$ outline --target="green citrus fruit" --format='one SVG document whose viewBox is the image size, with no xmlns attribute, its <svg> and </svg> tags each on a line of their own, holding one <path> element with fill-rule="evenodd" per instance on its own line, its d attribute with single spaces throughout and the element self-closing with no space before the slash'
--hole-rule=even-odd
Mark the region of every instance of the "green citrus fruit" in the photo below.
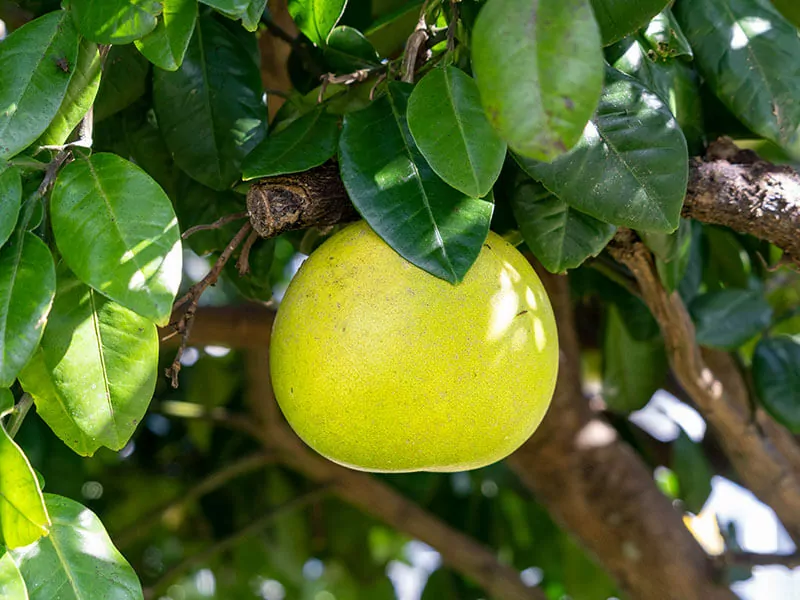
<svg viewBox="0 0 800 600">
<path fill-rule="evenodd" d="M 533 433 L 545 414 L 553 393 L 558 365 L 557 331 L 551 305 L 539 278 L 523 256 L 500 237 L 490 232 L 477 260 L 459 285 L 452 285 L 416 267 L 392 250 L 364 221 L 346 227 L 321 245 L 304 263 L 289 286 L 276 317 L 271 344 L 271 371 L 276 397 L 290 425 L 307 444 L 331 460 L 356 469 L 381 472 L 456 471 L 481 467 L 507 457 Z"/>
</svg>

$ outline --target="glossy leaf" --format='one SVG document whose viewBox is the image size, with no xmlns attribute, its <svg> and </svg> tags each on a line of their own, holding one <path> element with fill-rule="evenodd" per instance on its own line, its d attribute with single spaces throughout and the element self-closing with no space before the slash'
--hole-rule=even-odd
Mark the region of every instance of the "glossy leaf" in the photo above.
<svg viewBox="0 0 800 600">
<path fill-rule="evenodd" d="M 157 0 L 70 0 L 70 9 L 78 29 L 83 36 L 89 40 L 99 43 L 121 45 L 126 44 L 143 37 L 155 29 L 156 25 L 156 17 L 161 13 L 161 2 Z"/>
<path fill-rule="evenodd" d="M 679 481 L 680 495 L 687 510 L 696 514 L 700 513 L 712 490 L 711 485 L 711 479 L 713 472 L 701 446 L 693 441 L 681 430 L 678 437 L 673 443 L 672 469 Z"/>
<path fill-rule="evenodd" d="M 53 120 L 38 141 L 39 145 L 51 145 L 58 146 L 64 144 L 94 103 L 100 85 L 102 60 L 96 44 L 82 39 L 80 45 L 74 72 L 61 105 Z"/>
<path fill-rule="evenodd" d="M 339 26 L 331 31 L 324 49 L 324 56 L 326 63 L 338 73 L 349 73 L 361 69 L 373 67 L 379 63 L 380 58 L 372 44 L 362 33 L 353 27 L 345 26 Z"/>
<path fill-rule="evenodd" d="M 0 387 L 9 387 L 35 351 L 43 332 L 47 316 L 51 307 L 55 290 L 55 270 L 53 258 L 47 246 L 33 234 L 18 232 L 0 251 Z"/>
<path fill-rule="evenodd" d="M 339 118 L 326 112 L 321 107 L 294 121 L 284 129 L 264 139 L 244 160 L 242 180 L 247 180 L 291 173 L 301 172 L 322 164 L 335 154 L 339 137 Z"/>
<path fill-rule="evenodd" d="M 733 114 L 754 132 L 774 142 L 794 156 L 800 156 L 800 105 L 797 101 L 797 90 L 800 86 L 800 40 L 796 29 L 764 0 L 706 0 L 701 3 L 683 2 L 676 5 L 675 14 L 694 50 L 696 62 L 708 85 Z"/>
<path fill-rule="evenodd" d="M 691 46 L 682 31 L 670 8 L 666 8 L 654 17 L 643 31 L 643 39 L 648 42 L 651 50 L 660 58 L 693 57 L 693 52 Z"/>
<path fill-rule="evenodd" d="M 0 540 L 7 548 L 12 549 L 31 544 L 48 533 L 50 522 L 39 485 L 35 474 L 25 454 L 0 424 Z"/>
<path fill-rule="evenodd" d="M 42 381 L 42 375 L 35 366 L 30 372 L 27 368 L 20 377 L 26 390 L 34 397 L 38 413 L 56 434 L 72 447 L 78 429 L 84 435 L 77 438 L 86 438 L 114 450 L 119 450 L 125 446 L 141 420 L 151 400 L 157 378 L 158 340 L 156 327 L 151 321 L 107 299 L 79 281 L 66 268 L 60 268 L 57 294 L 41 344 L 42 358 L 49 381 Z M 74 451 L 81 453 L 79 445 Z"/>
<path fill-rule="evenodd" d="M 660 337 L 647 341 L 639 341 L 631 336 L 624 321 L 627 317 L 612 303 L 608 306 L 603 345 L 603 399 L 611 410 L 626 413 L 635 411 L 644 407 L 663 383 L 668 370 L 668 364 L 663 342 Z"/>
<path fill-rule="evenodd" d="M 175 72 L 156 70 L 154 74 L 153 90 L 155 111 L 165 140 L 179 167 L 196 180 L 214 189 L 221 190 L 228 189 L 240 176 L 242 159 L 265 137 L 267 112 L 261 98 L 262 86 L 258 68 L 247 51 L 225 27 L 209 18 L 200 18 L 181 67 Z"/>
<path fill-rule="evenodd" d="M 150 69 L 148 61 L 133 46 L 112 46 L 105 61 L 102 78 L 94 106 L 94 117 L 96 124 L 121 111 L 129 106 L 144 95 L 149 84 L 148 74 Z"/>
<path fill-rule="evenodd" d="M 588 0 L 565 0 L 561 2 L 531 2 L 527 0 L 489 0 L 482 8 L 474 27 L 472 43 L 472 65 L 483 105 L 489 120 L 513 150 L 531 159 L 550 160 L 564 153 L 577 143 L 586 124 L 596 108 L 603 84 L 602 55 L 599 31 Z"/>
<path fill-rule="evenodd" d="M 758 398 L 770 414 L 793 432 L 800 433 L 800 342 L 795 338 L 787 336 L 760 339 L 753 357 L 753 378 Z"/>
<path fill-rule="evenodd" d="M 453 283 L 460 281 L 474 262 L 487 235 L 493 207 L 491 202 L 466 196 L 449 186 L 436 175 L 417 148 L 406 123 L 406 107 L 412 88 L 409 84 L 389 83 L 388 93 L 365 109 L 345 115 L 339 147 L 340 166 L 343 182 L 354 205 L 371 226 L 388 244 L 409 261 L 432 274 Z"/>
<path fill-rule="evenodd" d="M 592 7 L 598 24 L 600 28 L 604 45 L 610 44 L 643 27 L 668 4 L 669 0 L 591 0 Z"/>
<path fill-rule="evenodd" d="M 110 298 L 163 326 L 168 323 L 181 276 L 182 260 L 180 238 L 175 215 L 171 203 L 161 188 L 142 169 L 115 155 L 102 153 L 68 164 L 59 174 L 52 193 L 51 204 L 52 227 L 56 242 L 67 265 L 83 281 Z"/>
<path fill-rule="evenodd" d="M 727 289 L 700 295 L 691 302 L 690 310 L 696 329 L 696 340 L 702 345 L 724 349 L 736 349 L 756 335 L 769 325 L 773 310 L 760 293 L 752 290 Z"/>
<path fill-rule="evenodd" d="M 690 221 L 681 218 L 679 229 L 670 234 L 641 232 L 640 235 L 645 243 L 653 252 L 655 256 L 657 270 L 663 284 L 669 292 L 676 290 L 688 268 L 691 252 L 692 235 Z"/>
<path fill-rule="evenodd" d="M 68 88 L 78 53 L 79 39 L 68 12 L 54 11 L 39 18 L 16 30 L 0 43 L 0 160 L 13 156 L 35 141 L 47 128 L 53 118 L 57 113 Z"/>
<path fill-rule="evenodd" d="M 25 583 L 19 571 L 13 561 L 11 555 L 0 546 L 0 598 L 7 600 L 29 600 Z"/>
<path fill-rule="evenodd" d="M 537 182 L 521 175 L 510 198 L 513 211 L 521 232 L 528 246 L 537 258 L 548 271 L 558 273 L 580 266 L 587 258 L 598 255 L 611 239 L 617 228 L 597 220 L 572 208 Z"/>
<path fill-rule="evenodd" d="M 605 222 L 647 231 L 669 232 L 677 229 L 688 177 L 688 153 L 685 139 L 670 111 L 657 96 L 633 79 L 611 68 L 606 68 L 606 88 L 596 114 L 586 126 L 583 137 L 572 151 L 548 164 L 518 157 L 519 164 L 531 175 L 571 206 Z"/>
<path fill-rule="evenodd" d="M 214 8 L 221 14 L 233 20 L 242 20 L 242 24 L 244 28 L 251 32 L 255 31 L 266 6 L 267 0 L 200 0 L 200 2 Z"/>
<path fill-rule="evenodd" d="M 53 523 L 51 528 L 50 535 L 29 546 L 11 551 L 12 556 L 29 588 L 30 600 L 83 600 L 91 598 L 107 598 L 115 600 L 142 600 L 143 596 L 141 586 L 134 571 L 115 547 L 97 516 L 84 506 L 72 500 L 51 494 L 45 494 L 45 501 Z"/>
<path fill-rule="evenodd" d="M 794 0 L 771 0 L 771 4 L 780 11 L 783 16 L 798 28 L 800 28 L 800 5 Z"/>
<path fill-rule="evenodd" d="M 479 91 L 473 79 L 460 70 L 452 66 L 441 69 L 433 69 L 416 85 L 408 102 L 408 125 L 418 148 L 437 175 L 454 188 L 471 197 L 483 197 L 491 190 L 502 168 L 507 150 L 505 142 L 496 134 L 481 108 Z"/>
<path fill-rule="evenodd" d="M 163 5 L 163 11 L 154 31 L 140 39 L 135 41 L 136 48 L 152 63 L 158 67 L 170 71 L 176 71 L 181 65 L 195 27 L 198 11 L 197 0 L 161 0 Z"/>
<path fill-rule="evenodd" d="M 289 12 L 301 32 L 315 44 L 320 46 L 324 45 L 329 35 L 343 14 L 347 0 L 289 0 L 288 5 Z"/>
<path fill-rule="evenodd" d="M 0 246 L 1 248 L 10 237 L 16 224 L 20 210 L 22 198 L 22 182 L 19 170 L 15 168 L 11 168 L 0 173 Z"/>
</svg>

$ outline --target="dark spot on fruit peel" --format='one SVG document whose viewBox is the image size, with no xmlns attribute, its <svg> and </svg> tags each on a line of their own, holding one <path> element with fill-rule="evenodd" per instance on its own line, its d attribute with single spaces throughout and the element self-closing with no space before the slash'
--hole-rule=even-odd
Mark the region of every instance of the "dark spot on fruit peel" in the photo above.
<svg viewBox="0 0 800 600">
<path fill-rule="evenodd" d="M 528 311 L 527 310 L 523 310 L 521 311 L 515 315 L 515 317 L 519 317 L 528 313 Z"/>
<path fill-rule="evenodd" d="M 488 243 L 484 243 L 483 246 L 491 250 L 492 248 Z"/>
</svg>

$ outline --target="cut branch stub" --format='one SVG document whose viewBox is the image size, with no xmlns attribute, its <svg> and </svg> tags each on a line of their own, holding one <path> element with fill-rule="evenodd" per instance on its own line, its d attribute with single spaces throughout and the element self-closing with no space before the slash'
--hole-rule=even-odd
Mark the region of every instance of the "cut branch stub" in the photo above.
<svg viewBox="0 0 800 600">
<path fill-rule="evenodd" d="M 274 177 L 259 181 L 252 186 L 247 195 L 247 206 L 252 226 L 259 235 L 266 238 L 274 237 L 284 232 L 318 226 L 328 226 L 357 220 L 359 216 L 348 197 L 339 174 L 338 165 L 332 161 L 306 172 Z"/>
</svg>

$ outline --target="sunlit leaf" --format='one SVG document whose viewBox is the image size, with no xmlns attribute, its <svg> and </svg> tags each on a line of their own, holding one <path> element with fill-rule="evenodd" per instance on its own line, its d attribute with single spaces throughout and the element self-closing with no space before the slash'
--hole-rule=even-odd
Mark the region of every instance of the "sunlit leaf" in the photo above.
<svg viewBox="0 0 800 600">
<path fill-rule="evenodd" d="M 196 0 L 161 0 L 163 5 L 163 11 L 154 31 L 140 39 L 135 41 L 136 48 L 151 62 L 158 67 L 170 71 L 177 70 L 181 65 L 194 29 L 198 11 Z"/>
<path fill-rule="evenodd" d="M 347 0 L 289 0 L 288 5 L 289 12 L 300 30 L 314 43 L 318 45 L 323 45 L 344 12 Z"/>
<path fill-rule="evenodd" d="M 161 2 L 157 0 L 103 0 L 99 2 L 95 0 L 70 0 L 70 9 L 80 33 L 89 40 L 99 43 L 120 45 L 129 43 L 144 36 L 152 31 L 156 26 L 156 17 L 161 13 Z"/>
<path fill-rule="evenodd" d="M 11 168 L 0 173 L 0 246 L 1 248 L 10 237 L 15 227 L 18 217 L 21 205 L 22 197 L 22 183 L 19 170 L 15 168 Z"/>
</svg>

